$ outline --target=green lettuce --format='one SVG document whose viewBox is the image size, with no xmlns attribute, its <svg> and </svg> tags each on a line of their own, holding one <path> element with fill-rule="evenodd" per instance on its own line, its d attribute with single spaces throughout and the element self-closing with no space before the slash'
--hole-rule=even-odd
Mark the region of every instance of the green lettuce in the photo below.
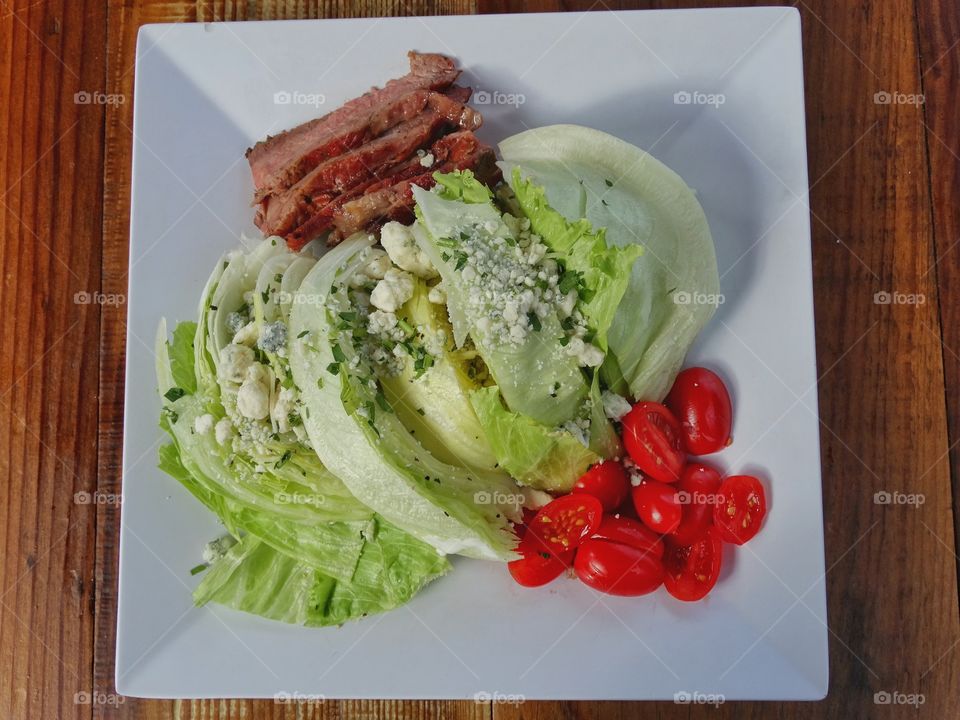
<svg viewBox="0 0 960 720">
<path fill-rule="evenodd" d="M 566 269 L 560 287 L 577 288 L 580 297 L 578 305 L 594 334 L 592 342 L 603 350 L 607 350 L 607 335 L 628 285 L 633 264 L 644 252 L 641 246 L 633 244 L 622 247 L 608 247 L 604 227 L 594 231 L 590 221 L 584 218 L 570 221 L 550 206 L 544 188 L 527 179 L 522 179 L 520 167 L 514 167 L 511 179 L 511 187 L 524 214 L 530 221 L 532 230 L 539 235 Z"/>
<path fill-rule="evenodd" d="M 517 167 L 536 185 L 543 188 L 549 205 L 576 227 L 577 221 L 586 220 L 592 228 L 606 228 L 605 241 L 620 248 L 642 245 L 647 252 L 633 263 L 628 283 L 606 335 L 609 351 L 602 370 L 602 378 L 614 391 L 631 394 L 635 399 L 660 400 L 665 396 L 693 340 L 715 311 L 720 291 L 714 246 L 704 214 L 693 192 L 678 175 L 639 148 L 600 131 L 569 124 L 533 129 L 503 140 L 499 146 L 505 175 L 510 178 Z"/>
<path fill-rule="evenodd" d="M 578 477 L 592 465 L 603 458 L 585 446 L 568 431 L 548 427 L 527 416 L 511 411 L 504 407 L 497 387 L 486 387 L 471 393 L 471 401 L 489 442 L 500 464 L 523 484 L 536 489 L 564 493 L 570 490 Z"/>
<path fill-rule="evenodd" d="M 337 475 L 357 499 L 387 520 L 444 553 L 457 553 L 485 559 L 512 560 L 515 539 L 508 522 L 519 515 L 519 505 L 508 500 L 515 485 L 508 475 L 448 464 L 433 455 L 403 424 L 386 399 L 368 363 L 355 351 L 353 331 L 331 308 L 352 306 L 348 290 L 350 278 L 367 262 L 371 238 L 356 235 L 322 257 L 306 277 L 298 293 L 304 297 L 325 298 L 325 306 L 319 308 L 304 302 L 294 302 L 290 318 L 290 334 L 298 339 L 288 349 L 293 377 L 309 412 L 303 422 L 312 444 L 324 465 Z M 489 503 L 477 502 L 480 493 L 503 500 Z"/>
<path fill-rule="evenodd" d="M 565 351 L 558 341 L 565 334 L 557 313 L 552 311 L 540 319 L 540 328 L 518 343 L 504 344 L 484 338 L 477 330 L 478 317 L 471 317 L 466 308 L 470 286 L 463 280 L 455 257 L 445 250 L 448 243 L 457 243 L 461 229 L 467 226 L 495 226 L 499 235 L 516 239 L 504 222 L 501 214 L 492 201 L 481 203 L 465 203 L 458 200 L 448 200 L 432 192 L 414 188 L 420 222 L 414 226 L 414 235 L 419 245 L 440 273 L 447 296 L 447 306 L 457 345 L 463 348 L 469 335 L 510 408 L 549 426 L 561 425 L 577 414 L 588 394 L 588 386 L 576 359 Z M 499 252 L 494 246 L 491 252 Z"/>
<path fill-rule="evenodd" d="M 450 570 L 449 562 L 432 548 L 376 517 L 371 520 L 365 531 L 368 536 L 350 581 L 338 580 L 309 565 L 278 551 L 251 534 L 243 538 L 209 569 L 193 595 L 197 605 L 215 602 L 230 608 L 284 622 L 313 626 L 339 625 L 349 620 L 393 609 L 407 602 L 426 584 Z"/>
</svg>

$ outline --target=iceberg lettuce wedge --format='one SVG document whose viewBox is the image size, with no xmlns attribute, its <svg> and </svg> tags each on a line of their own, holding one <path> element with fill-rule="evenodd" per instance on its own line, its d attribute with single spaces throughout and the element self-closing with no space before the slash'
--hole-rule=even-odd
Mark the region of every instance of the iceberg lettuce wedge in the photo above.
<svg viewBox="0 0 960 720">
<path fill-rule="evenodd" d="M 354 496 L 385 519 L 444 553 L 457 553 L 485 559 L 511 560 L 516 539 L 509 528 L 509 520 L 519 515 L 519 504 L 506 501 L 514 484 L 506 475 L 472 471 L 440 461 L 412 436 L 386 402 L 369 366 L 353 347 L 354 328 L 342 328 L 333 309 L 353 307 L 348 294 L 349 279 L 365 264 L 372 239 L 365 235 L 350 238 L 321 258 L 305 278 L 297 295 L 326 299 L 323 307 L 296 301 L 291 312 L 290 333 L 298 338 L 290 348 L 290 367 L 309 413 L 303 423 L 323 464 L 340 477 Z M 499 503 L 477 503 L 480 492 L 505 500 Z"/>
<path fill-rule="evenodd" d="M 489 243 L 489 253 L 503 252 L 494 244 L 497 236 L 516 243 L 515 236 L 492 201 L 480 203 L 446 199 L 440 194 L 414 188 L 419 222 L 414 234 L 420 247 L 439 271 L 446 291 L 448 310 L 458 346 L 462 347 L 470 336 L 511 410 L 524 414 L 541 423 L 554 426 L 567 421 L 576 415 L 588 393 L 588 386 L 576 360 L 558 341 L 565 334 L 557 313 L 553 310 L 536 319 L 538 329 L 519 341 L 503 342 L 480 331 L 479 324 L 486 320 L 468 311 L 468 295 L 476 290 L 460 273 L 457 243 L 462 233 L 471 233 L 478 243 Z"/>
<path fill-rule="evenodd" d="M 704 213 L 693 192 L 676 173 L 639 148 L 600 131 L 572 125 L 557 125 L 525 131 L 499 143 L 505 173 L 509 178 L 517 167 L 537 185 L 543 187 L 550 206 L 572 223 L 585 218 L 593 228 L 606 228 L 606 241 L 621 248 L 639 244 L 646 251 L 633 265 L 628 284 L 606 336 L 610 354 L 602 372 L 607 384 L 615 389 L 625 382 L 634 398 L 660 401 L 665 396 L 693 340 L 716 310 L 709 300 L 720 293 L 715 251 Z M 701 297 L 705 302 L 681 302 L 685 297 Z"/>
</svg>

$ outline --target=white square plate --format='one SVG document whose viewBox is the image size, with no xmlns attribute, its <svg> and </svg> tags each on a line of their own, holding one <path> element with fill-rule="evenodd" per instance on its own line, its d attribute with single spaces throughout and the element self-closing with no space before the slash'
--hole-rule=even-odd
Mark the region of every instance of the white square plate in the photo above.
<svg viewBox="0 0 960 720">
<path fill-rule="evenodd" d="M 161 697 L 272 696 L 281 693 L 354 698 L 503 698 L 671 699 L 678 693 L 718 694 L 728 699 L 815 699 L 825 696 L 828 676 L 821 493 L 800 26 L 794 9 L 754 9 L 489 16 L 144 26 L 137 47 L 120 587 L 116 682 L 122 694 Z M 539 590 L 523 590 L 496 564 L 457 559 L 455 571 L 394 612 L 328 630 L 293 627 L 217 607 L 193 608 L 190 591 L 201 580 L 188 574 L 205 542 L 218 534 L 217 520 L 155 466 L 160 441 L 152 343 L 159 318 L 194 319 L 199 294 L 213 262 L 252 227 L 251 182 L 243 151 L 256 140 L 330 110 L 374 85 L 405 73 L 408 48 L 455 55 L 487 121 L 480 134 L 491 143 L 528 127 L 572 122 L 601 129 L 644 147 L 679 172 L 699 194 L 715 238 L 725 301 L 689 357 L 722 368 L 735 397 L 735 444 L 716 458 L 728 470 L 755 471 L 769 479 L 769 521 L 751 544 L 727 553 L 720 583 L 706 601 L 686 606 L 662 591 L 642 598 L 599 597 L 579 583 L 559 581 Z"/>
</svg>

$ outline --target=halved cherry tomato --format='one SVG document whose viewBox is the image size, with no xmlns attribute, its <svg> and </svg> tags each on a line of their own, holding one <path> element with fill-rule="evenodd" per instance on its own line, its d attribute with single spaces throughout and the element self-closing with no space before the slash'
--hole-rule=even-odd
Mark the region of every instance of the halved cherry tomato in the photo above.
<svg viewBox="0 0 960 720">
<path fill-rule="evenodd" d="M 594 538 L 584 540 L 576 554 L 573 567 L 581 581 L 598 591 L 614 595 L 629 596 L 643 595 L 655 590 L 663 583 L 664 569 L 660 559 L 653 554 L 622 543 Z"/>
<path fill-rule="evenodd" d="M 658 558 L 662 557 L 664 550 L 663 543 L 659 535 L 650 530 L 637 520 L 628 517 L 607 515 L 603 519 L 599 527 L 592 537 L 628 545 L 642 551 L 647 551 Z"/>
<path fill-rule="evenodd" d="M 682 371 L 677 377 L 665 403 L 680 422 L 686 451 L 694 455 L 705 455 L 721 450 L 731 443 L 732 408 L 728 391 L 720 377 L 706 368 L 694 367 Z"/>
<path fill-rule="evenodd" d="M 706 528 L 697 541 L 689 545 L 679 543 L 672 537 L 665 538 L 666 550 L 663 561 L 665 569 L 664 585 L 673 597 L 683 601 L 696 601 L 707 595 L 716 583 L 719 576 L 722 557 L 722 543 L 716 529 L 712 526 Z"/>
<path fill-rule="evenodd" d="M 583 494 L 570 494 L 555 499 L 539 510 L 528 526 L 528 536 L 532 534 L 539 538 L 549 549 L 557 554 L 576 548 L 583 539 L 593 534 L 599 526 L 603 515 L 603 509 L 599 500 L 591 495 Z"/>
<path fill-rule="evenodd" d="M 623 442 L 631 458 L 641 471 L 655 480 L 663 482 L 676 482 L 684 464 L 684 455 L 682 447 L 682 431 L 680 424 L 665 406 L 652 402 L 639 402 L 632 409 L 622 420 L 623 428 Z"/>
<path fill-rule="evenodd" d="M 682 520 L 672 535 L 679 544 L 690 544 L 696 541 L 705 528 L 713 524 L 713 513 L 717 500 L 717 491 L 721 484 L 721 477 L 719 472 L 711 466 L 701 463 L 686 465 L 677 484 L 677 497 L 682 507 Z"/>
<path fill-rule="evenodd" d="M 766 511 L 765 493 L 762 485 L 756 477 L 742 475 L 727 477 L 722 483 L 718 492 L 720 501 L 714 507 L 714 522 L 722 539 L 733 544 L 742 545 L 756 535 L 759 530 Z"/>
<path fill-rule="evenodd" d="M 605 511 L 611 511 L 618 507 L 624 500 L 629 490 L 629 481 L 625 470 L 620 463 L 613 461 L 602 461 L 589 468 L 587 472 L 577 480 L 571 492 L 576 493 L 586 493 L 599 499 Z"/>
<path fill-rule="evenodd" d="M 663 534 L 674 532 L 680 523 L 682 516 L 682 508 L 676 496 L 677 491 L 673 486 L 651 480 L 647 480 L 632 489 L 632 498 L 639 518 L 645 525 L 656 533 Z"/>
<path fill-rule="evenodd" d="M 573 550 L 558 554 L 549 549 L 537 538 L 531 534 L 527 534 L 521 541 L 517 549 L 522 558 L 508 562 L 508 570 L 517 583 L 526 587 L 535 587 L 547 584 L 563 573 L 572 563 L 574 554 Z"/>
</svg>

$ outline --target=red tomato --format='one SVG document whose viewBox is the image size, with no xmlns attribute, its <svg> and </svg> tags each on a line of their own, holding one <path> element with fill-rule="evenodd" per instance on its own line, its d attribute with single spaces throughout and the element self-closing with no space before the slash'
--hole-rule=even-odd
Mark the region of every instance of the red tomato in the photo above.
<svg viewBox="0 0 960 720">
<path fill-rule="evenodd" d="M 765 493 L 762 485 L 756 477 L 743 475 L 727 477 L 720 486 L 718 502 L 714 507 L 713 518 L 722 539 L 733 544 L 742 545 L 756 535 L 759 530 L 766 511 Z"/>
<path fill-rule="evenodd" d="M 592 538 L 584 541 L 578 550 L 574 562 L 574 568 L 580 580 L 595 590 L 613 595 L 630 596 L 643 595 L 655 590 L 663 583 L 664 569 L 660 559 L 649 552 L 624 544 L 601 539 Z"/>
<path fill-rule="evenodd" d="M 732 408 L 729 394 L 721 378 L 711 371 L 700 366 L 683 370 L 677 377 L 665 403 L 681 424 L 685 450 L 694 455 L 705 455 L 719 451 L 731 443 Z"/>
<path fill-rule="evenodd" d="M 682 520 L 672 535 L 679 544 L 691 544 L 701 535 L 705 528 L 713 524 L 713 513 L 717 500 L 716 493 L 721 484 L 720 472 L 710 466 L 702 463 L 697 463 L 686 466 L 677 485 L 677 497 L 682 507 Z"/>
<path fill-rule="evenodd" d="M 626 471 L 620 463 L 613 461 L 603 461 L 589 468 L 587 472 L 577 480 L 571 492 L 576 493 L 585 493 L 593 496 L 600 500 L 604 510 L 608 512 L 618 507 L 626 497 L 630 486 Z"/>
<path fill-rule="evenodd" d="M 608 515 L 604 517 L 599 527 L 592 537 L 628 545 L 642 551 L 646 551 L 658 558 L 662 557 L 664 548 L 661 538 L 638 521 L 628 517 Z"/>
<path fill-rule="evenodd" d="M 722 557 L 722 543 L 715 527 L 707 527 L 698 540 L 690 545 L 681 544 L 671 537 L 665 539 L 666 551 L 663 561 L 665 568 L 664 585 L 672 596 L 683 601 L 694 601 L 702 599 L 713 588 L 719 576 Z"/>
<path fill-rule="evenodd" d="M 576 548 L 584 538 L 588 537 L 596 531 L 602 519 L 603 509 L 599 500 L 591 495 L 581 493 L 562 496 L 554 500 L 539 510 L 529 525 L 528 535 L 532 534 L 539 538 L 549 549 L 557 554 Z"/>
<path fill-rule="evenodd" d="M 673 482 L 677 480 L 684 464 L 684 454 L 682 448 L 682 430 L 679 423 L 666 407 L 658 403 L 648 402 L 639 402 L 632 409 L 622 420 L 623 428 L 623 442 L 631 458 L 641 471 L 655 480 L 663 482 Z"/>
<path fill-rule="evenodd" d="M 517 549 L 522 558 L 508 562 L 508 570 L 517 583 L 526 587 L 536 587 L 549 583 L 565 571 L 572 563 L 574 551 L 557 554 L 550 550 L 532 534 L 528 534 L 520 543 Z"/>
<path fill-rule="evenodd" d="M 658 534 L 667 534 L 676 530 L 681 521 L 682 515 L 682 508 L 676 496 L 677 490 L 673 486 L 651 480 L 647 480 L 632 489 L 632 497 L 639 519 L 649 528 Z"/>
</svg>

